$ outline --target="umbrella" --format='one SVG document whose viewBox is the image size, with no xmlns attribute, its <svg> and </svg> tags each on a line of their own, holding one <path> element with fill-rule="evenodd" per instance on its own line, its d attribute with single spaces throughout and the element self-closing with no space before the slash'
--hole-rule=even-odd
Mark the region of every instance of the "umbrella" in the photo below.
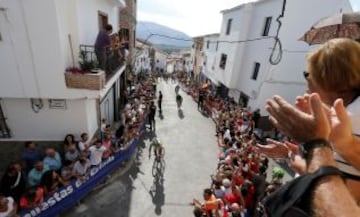
<svg viewBox="0 0 360 217">
<path fill-rule="evenodd" d="M 349 38 L 356 40 L 360 40 L 360 12 L 355 12 L 351 13 L 339 13 L 329 17 L 324 18 L 319 21 L 312 26 L 310 30 L 308 30 L 299 40 L 306 41 L 309 45 L 316 44 L 320 44 L 324 43 L 329 40 L 335 38 L 340 38 L 344 37 Z"/>
</svg>

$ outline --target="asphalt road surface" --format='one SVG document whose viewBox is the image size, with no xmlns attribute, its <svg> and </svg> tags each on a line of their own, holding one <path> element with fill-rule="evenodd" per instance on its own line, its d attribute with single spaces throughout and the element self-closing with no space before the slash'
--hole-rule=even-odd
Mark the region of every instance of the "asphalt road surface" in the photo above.
<svg viewBox="0 0 360 217">
<path fill-rule="evenodd" d="M 107 217 L 152 217 L 156 216 L 177 217 L 192 216 L 192 207 L 188 205 L 194 197 L 202 200 L 202 190 L 210 186 L 210 174 L 214 173 L 217 162 L 217 146 L 215 134 L 215 125 L 211 119 L 205 117 L 197 111 L 197 106 L 190 96 L 180 90 L 183 100 L 181 112 L 177 109 L 174 90 L 176 85 L 169 80 L 167 84 L 163 81 L 159 83 L 157 89 L 163 91 L 162 118 L 157 112 L 156 123 L 156 132 L 147 130 L 140 141 L 137 156 L 127 171 L 108 185 L 85 199 L 81 204 L 62 216 L 71 217 L 96 217 L 100 216 Z M 154 155 L 149 160 L 148 153 L 149 142 L 156 135 L 164 145 L 165 149 L 164 161 L 154 165 Z"/>
</svg>

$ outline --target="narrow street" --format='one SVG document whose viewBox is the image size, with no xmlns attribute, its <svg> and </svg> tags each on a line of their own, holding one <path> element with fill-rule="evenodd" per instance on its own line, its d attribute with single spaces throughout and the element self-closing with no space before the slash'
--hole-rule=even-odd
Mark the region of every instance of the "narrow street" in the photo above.
<svg viewBox="0 0 360 217">
<path fill-rule="evenodd" d="M 85 217 L 99 216 L 114 217 L 145 217 L 160 216 L 175 217 L 192 216 L 192 208 L 189 204 L 195 196 L 201 200 L 202 190 L 210 185 L 210 174 L 214 172 L 217 160 L 217 147 L 215 133 L 215 125 L 212 120 L 201 115 L 197 110 L 197 106 L 190 96 L 180 90 L 180 93 L 183 97 L 183 113 L 178 113 L 175 100 L 175 93 L 174 89 L 176 85 L 169 80 L 167 83 L 163 81 L 158 84 L 158 90 L 163 91 L 163 117 L 159 117 L 158 112 L 156 119 L 156 134 L 165 147 L 165 168 L 163 176 L 157 179 L 153 177 L 152 172 L 154 157 L 148 158 L 148 149 L 150 141 L 154 137 L 154 133 L 148 131 L 142 136 L 143 138 L 139 144 L 138 154 L 137 158 L 128 171 L 109 185 L 98 192 L 87 198 L 77 207 L 68 212 L 65 216 L 70 217 L 80 216 Z"/>
</svg>

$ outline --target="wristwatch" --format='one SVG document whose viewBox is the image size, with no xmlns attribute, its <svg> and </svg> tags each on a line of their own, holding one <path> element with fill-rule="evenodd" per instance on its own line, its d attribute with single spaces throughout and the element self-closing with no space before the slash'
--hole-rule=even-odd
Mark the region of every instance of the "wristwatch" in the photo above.
<svg viewBox="0 0 360 217">
<path fill-rule="evenodd" d="M 330 143 L 327 140 L 323 139 L 314 139 L 307 142 L 303 143 L 300 144 L 299 149 L 302 157 L 307 160 L 309 156 L 309 155 L 314 148 L 323 147 L 327 147 L 331 149 L 332 149 L 332 147 Z"/>
</svg>

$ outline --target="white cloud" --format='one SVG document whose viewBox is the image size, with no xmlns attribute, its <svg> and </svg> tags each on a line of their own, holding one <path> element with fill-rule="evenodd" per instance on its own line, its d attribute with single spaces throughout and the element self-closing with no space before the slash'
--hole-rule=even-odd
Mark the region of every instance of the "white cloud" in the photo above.
<svg viewBox="0 0 360 217">
<path fill-rule="evenodd" d="M 150 0 L 138 0 L 138 20 L 150 21 L 165 25 L 184 32 L 191 36 L 203 35 L 204 34 L 215 33 L 220 31 L 222 17 L 219 11 L 226 9 L 254 0 Z"/>
</svg>

